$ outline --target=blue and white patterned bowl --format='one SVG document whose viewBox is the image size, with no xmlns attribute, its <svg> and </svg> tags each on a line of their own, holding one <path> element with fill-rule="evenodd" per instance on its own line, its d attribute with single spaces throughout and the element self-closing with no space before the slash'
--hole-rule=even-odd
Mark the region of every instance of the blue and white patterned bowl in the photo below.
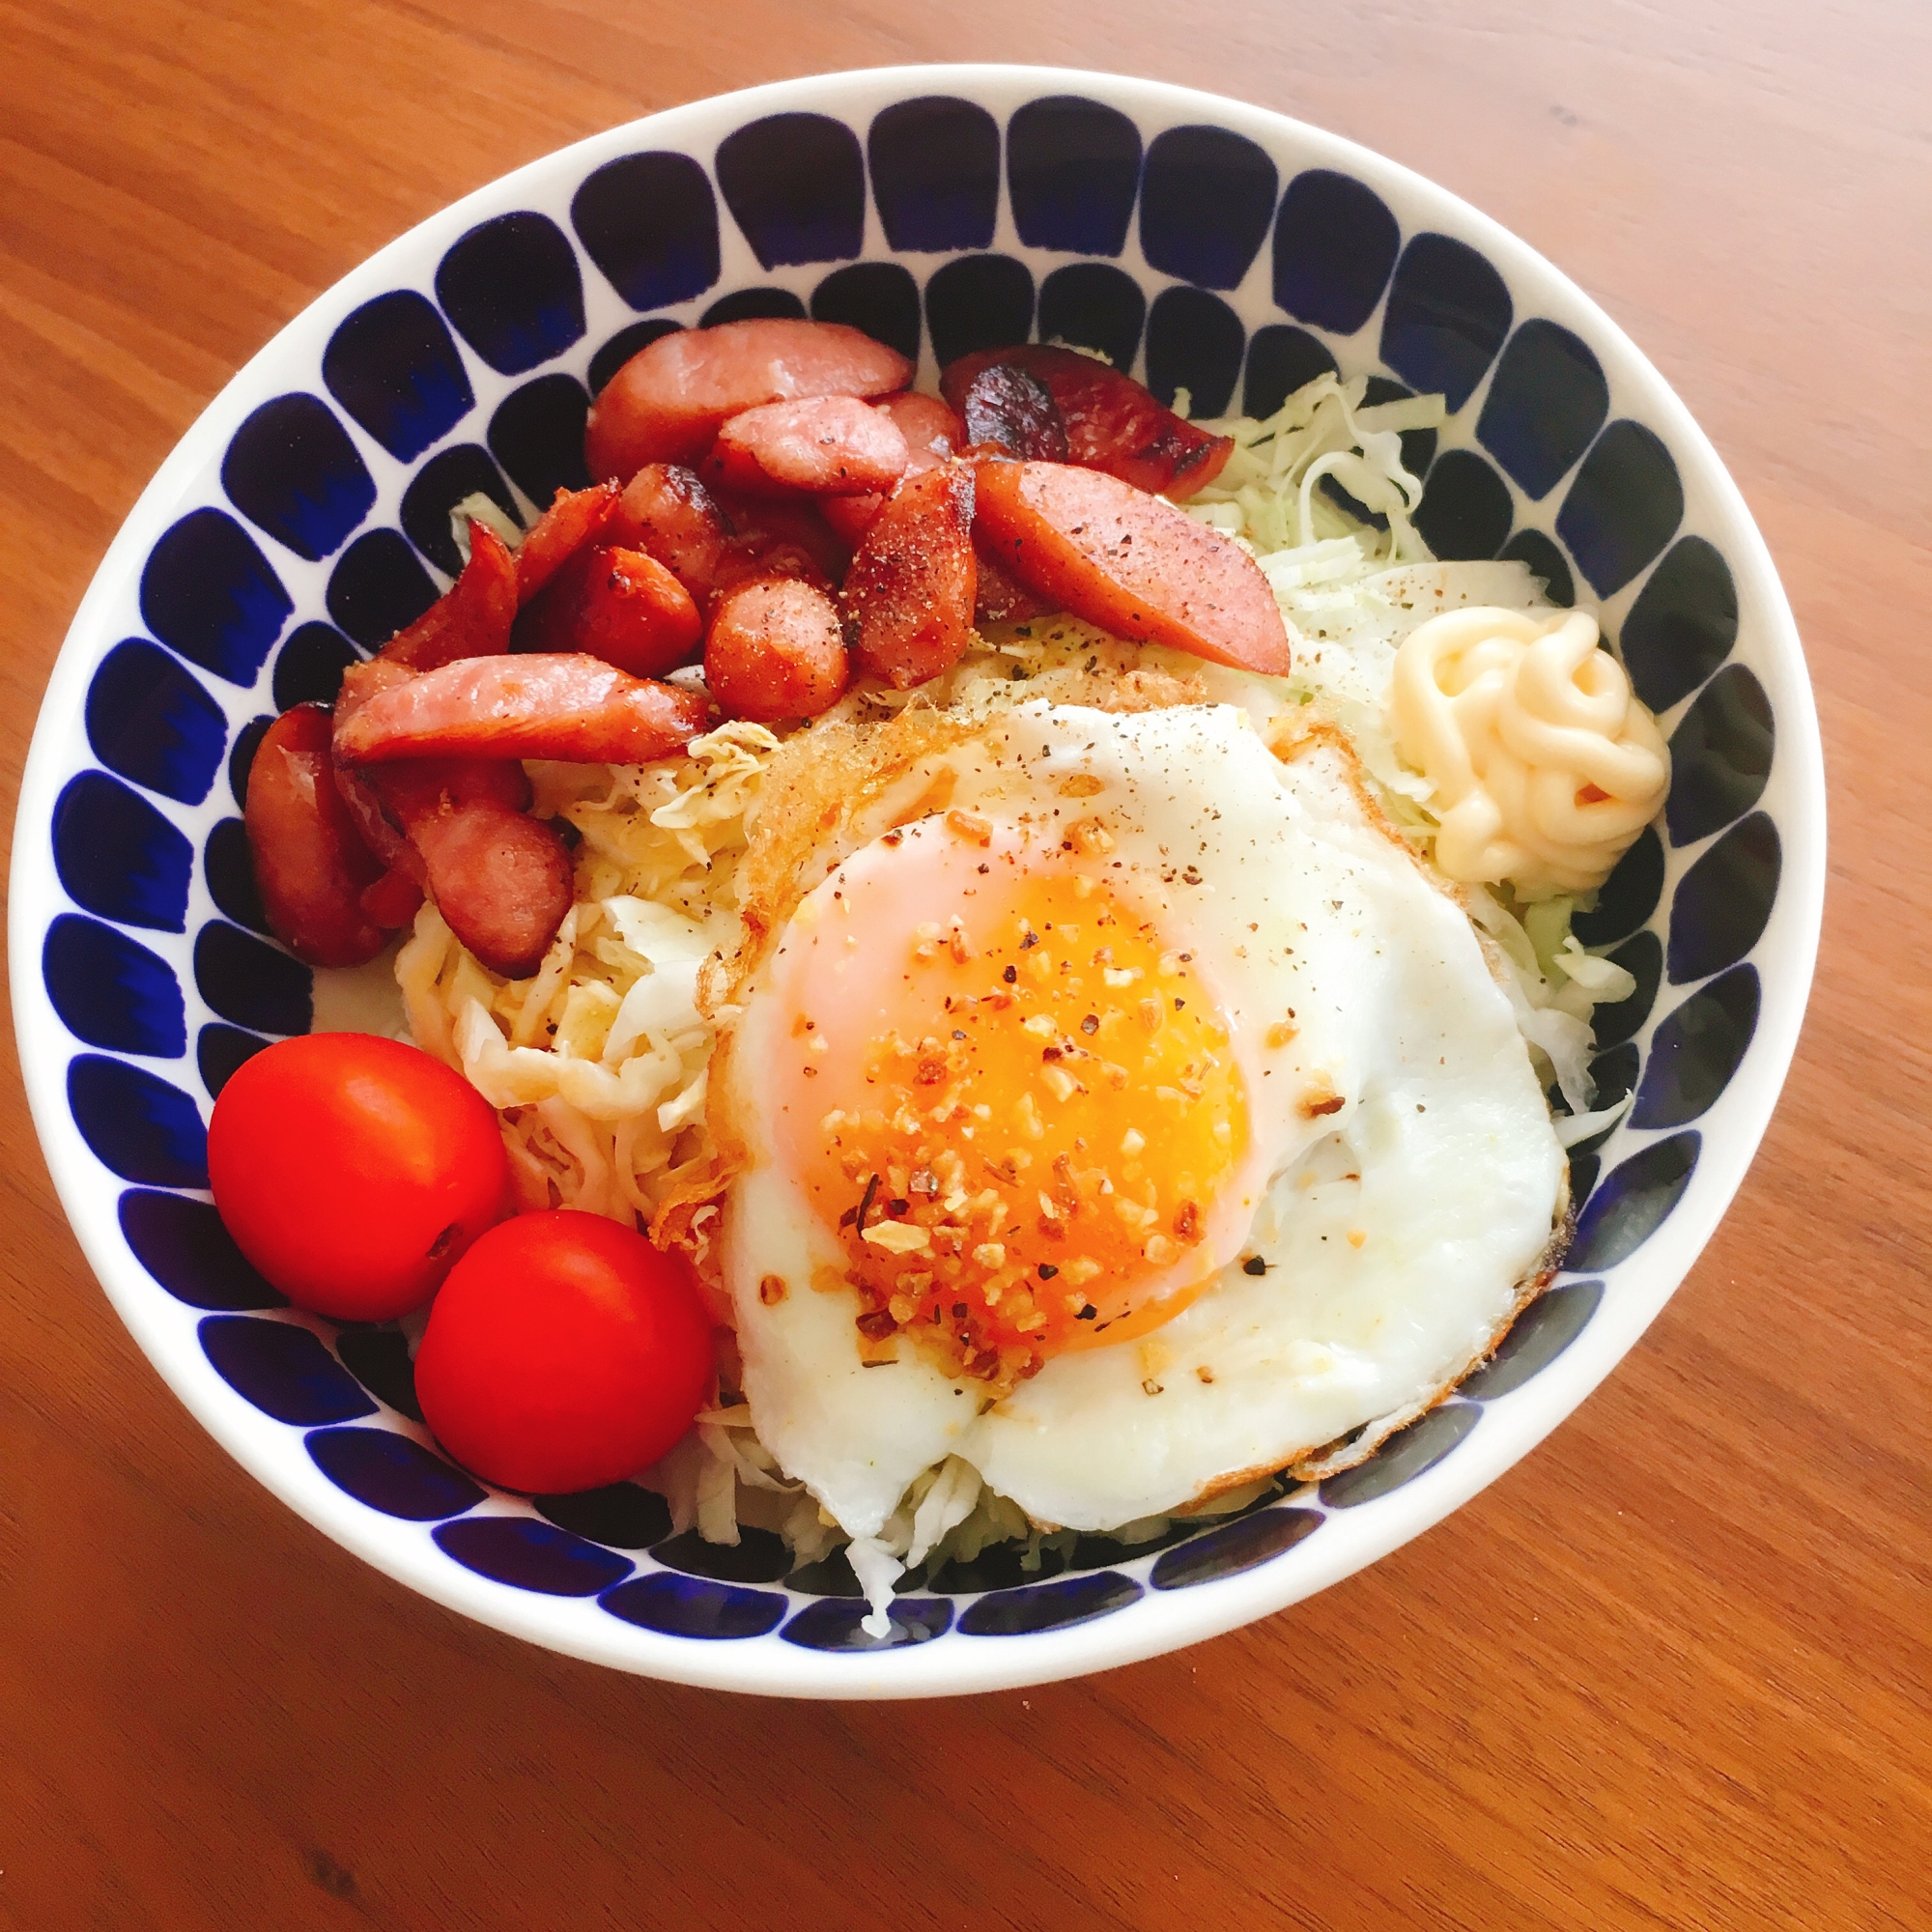
<svg viewBox="0 0 1932 1932">
<path fill-rule="evenodd" d="M 336 1541 L 440 1603 L 557 1650 L 670 1680 L 803 1696 L 909 1696 L 1023 1685 L 1144 1658 L 1227 1630 L 1335 1582 L 1438 1520 L 1528 1451 L 1618 1362 L 1685 1274 L 1737 1188 L 1772 1110 L 1800 1029 L 1819 926 L 1825 857 L 1823 774 L 1811 696 L 1786 600 L 1738 491 L 1682 404 L 1603 311 L 1524 244 L 1444 191 L 1351 144 L 1240 103 L 1144 81 L 1018 67 L 892 70 L 790 82 L 671 110 L 582 143 L 478 191 L 385 248 L 294 320 L 221 393 L 162 467 L 110 549 L 72 624 L 42 711 L 15 824 L 11 906 L 14 1003 L 25 1079 L 50 1169 L 84 1250 L 127 1323 L 180 1397 L 245 1467 Z M 1096 345 L 1202 413 L 1270 411 L 1285 391 L 1329 366 L 1448 396 L 1420 525 L 1445 556 L 1518 555 L 1596 611 L 1670 735 L 1676 769 L 1662 834 L 1645 834 L 1579 930 L 1635 975 L 1637 993 L 1599 1017 L 1601 1087 L 1637 1096 L 1626 1122 L 1572 1164 L 1581 1219 L 1568 1267 L 1482 1373 L 1356 1470 L 1182 1539 L 1135 1549 L 1088 1537 L 1056 1573 L 982 1572 L 899 1603 L 888 1643 L 862 1634 L 862 1602 L 805 1589 L 769 1535 L 723 1551 L 670 1534 L 663 1502 L 635 1487 L 554 1501 L 488 1492 L 440 1458 L 419 1421 L 401 1336 L 295 1314 L 241 1261 L 208 1202 L 204 1124 L 222 1078 L 268 1038 L 309 1027 L 309 974 L 265 936 L 236 807 L 250 754 L 273 710 L 332 690 L 342 667 L 424 609 L 456 567 L 446 510 L 479 487 L 519 517 L 583 476 L 580 439 L 590 392 L 637 347 L 664 330 L 752 314 L 854 321 L 922 362 L 1038 333 Z"/>
</svg>

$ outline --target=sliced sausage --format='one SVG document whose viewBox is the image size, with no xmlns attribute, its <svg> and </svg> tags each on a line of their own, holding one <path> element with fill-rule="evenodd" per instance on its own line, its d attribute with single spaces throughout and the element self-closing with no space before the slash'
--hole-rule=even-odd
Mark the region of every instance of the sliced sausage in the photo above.
<svg viewBox="0 0 1932 1932">
<path fill-rule="evenodd" d="M 901 690 L 925 682 L 953 664 L 971 642 L 977 574 L 973 538 L 975 472 L 965 465 L 950 464 L 905 479 L 874 519 L 854 557 L 843 586 L 847 635 L 859 666 Z"/>
<path fill-rule="evenodd" d="M 342 967 L 361 964 L 382 951 L 393 923 L 377 919 L 362 904 L 363 895 L 384 874 L 384 863 L 372 854 L 334 783 L 329 713 L 317 704 L 301 704 L 279 716 L 263 737 L 250 771 L 243 815 L 260 898 L 271 931 L 299 958 L 313 966 Z"/>
<path fill-rule="evenodd" d="M 709 480 L 747 492 L 792 491 L 838 497 L 889 489 L 906 470 L 909 451 L 905 436 L 889 415 L 853 397 L 834 396 L 768 404 L 741 412 L 724 423 L 700 471 Z"/>
<path fill-rule="evenodd" d="M 677 667 L 693 652 L 702 635 L 702 620 L 691 595 L 667 566 L 641 551 L 599 547 L 578 553 L 527 611 L 516 629 L 519 649 L 548 654 L 587 653 L 637 676 L 651 676 Z"/>
<path fill-rule="evenodd" d="M 625 478 L 649 462 L 690 463 L 705 452 L 728 417 L 771 402 L 821 396 L 875 397 L 902 388 L 910 380 L 913 365 L 897 353 L 845 325 L 766 317 L 666 335 L 651 343 L 619 368 L 591 408 L 585 429 L 585 457 L 593 477 Z"/>
<path fill-rule="evenodd" d="M 1279 676 L 1291 668 L 1285 621 L 1255 560 L 1235 543 L 1161 499 L 1101 472 L 1056 464 L 983 464 L 978 471 L 976 534 L 1005 571 L 1052 603 L 1122 638 L 1155 641 L 1217 662 Z"/>
<path fill-rule="evenodd" d="M 883 399 L 871 407 L 889 415 L 905 438 L 908 448 L 907 475 L 916 475 L 940 465 L 962 449 L 965 440 L 961 420 L 943 400 L 908 390 Z M 885 500 L 884 492 L 849 497 L 824 497 L 817 505 L 826 522 L 848 546 L 855 549 Z"/>
<path fill-rule="evenodd" d="M 470 525 L 470 557 L 452 587 L 416 621 L 400 632 L 379 653 L 384 660 L 415 670 L 424 670 L 464 658 L 507 652 L 518 605 L 518 562 L 493 528 L 478 520 Z"/>
<path fill-rule="evenodd" d="M 995 362 L 980 371 L 965 386 L 960 402 L 967 446 L 992 446 L 1019 459 L 1063 462 L 1069 460 L 1067 426 L 1050 391 L 1037 377 L 1009 362 Z"/>
<path fill-rule="evenodd" d="M 364 913 L 379 925 L 392 931 L 412 922 L 425 895 L 422 881 L 416 874 L 421 868 L 394 865 L 362 893 L 360 902 Z"/>
<path fill-rule="evenodd" d="M 706 686 L 726 716 L 768 724 L 819 715 L 840 697 L 849 680 L 849 665 L 837 608 L 825 590 L 804 582 L 766 578 L 740 584 L 719 598 L 708 630 L 704 662 Z"/>
<path fill-rule="evenodd" d="M 487 967 L 511 979 L 525 979 L 536 972 L 573 900 L 573 882 L 569 856 L 554 828 L 523 812 L 488 802 L 474 802 L 463 807 L 422 813 L 412 827 L 411 841 L 422 857 L 428 889 L 443 918 L 459 939 Z"/>
<path fill-rule="evenodd" d="M 1055 607 L 1009 577 L 991 551 L 990 539 L 976 528 L 975 537 L 977 575 L 975 623 L 1025 622 L 1048 614 Z"/>
<path fill-rule="evenodd" d="M 942 393 L 957 408 L 977 375 L 995 364 L 1005 364 L 1032 374 L 1047 387 L 1065 421 L 1070 461 L 1082 467 L 1103 470 L 1146 492 L 1184 498 L 1215 479 L 1233 450 L 1232 439 L 1211 436 L 1163 407 L 1145 386 L 1102 361 L 1068 349 L 1036 344 L 974 353 L 951 363 L 941 377 Z"/>
<path fill-rule="evenodd" d="M 831 589 L 843 580 L 853 553 L 829 525 L 821 511 L 833 498 L 757 497 L 725 491 L 718 497 L 737 532 L 719 564 L 713 593 L 759 576 L 790 576 Z"/>
<path fill-rule="evenodd" d="M 639 469 L 624 488 L 619 506 L 609 528 L 609 540 L 624 548 L 644 552 L 669 569 L 700 607 L 715 589 L 717 570 L 735 533 L 734 525 L 694 470 L 679 465 L 652 464 Z"/>
<path fill-rule="evenodd" d="M 443 668 L 371 697 L 334 734 L 336 759 L 353 767 L 418 758 L 545 759 L 599 763 L 642 763 L 681 748 L 705 727 L 705 704 L 696 694 L 635 677 L 587 654 L 545 654 L 473 660 Z"/>
<path fill-rule="evenodd" d="M 601 540 L 617 508 L 620 493 L 615 483 L 603 483 L 586 490 L 572 492 L 558 489 L 551 504 L 531 526 L 515 555 L 519 600 L 526 604 L 540 591 L 568 560 L 583 549 Z"/>
</svg>

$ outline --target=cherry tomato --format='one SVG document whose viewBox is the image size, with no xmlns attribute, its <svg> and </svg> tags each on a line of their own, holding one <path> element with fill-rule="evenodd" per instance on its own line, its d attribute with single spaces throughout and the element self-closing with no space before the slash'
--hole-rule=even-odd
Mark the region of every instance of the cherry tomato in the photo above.
<svg viewBox="0 0 1932 1932">
<path fill-rule="evenodd" d="M 452 1456 L 486 1480 L 527 1493 L 563 1493 L 611 1483 L 657 1460 L 685 1434 L 710 1387 L 714 1365 L 713 1336 L 695 1286 L 682 1264 L 629 1229 L 602 1216 L 568 1208 L 524 1214 L 488 1232 L 453 1268 L 439 1294 L 415 1361 L 415 1387 L 427 1424 Z"/>
<path fill-rule="evenodd" d="M 260 1272 L 297 1305 L 338 1320 L 385 1321 L 421 1305 L 470 1243 L 508 1209 L 510 1170 L 493 1109 L 456 1071 L 413 1046 L 363 1034 L 320 1034 L 282 1040 L 248 1059 L 222 1087 L 208 1133 L 209 1169 L 216 1206 L 237 1245 Z"/>
</svg>

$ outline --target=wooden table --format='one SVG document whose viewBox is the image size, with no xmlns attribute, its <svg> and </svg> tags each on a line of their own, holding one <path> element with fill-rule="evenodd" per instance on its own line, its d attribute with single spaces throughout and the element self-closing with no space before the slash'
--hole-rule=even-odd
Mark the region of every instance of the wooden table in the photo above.
<svg viewBox="0 0 1932 1932">
<path fill-rule="evenodd" d="M 805 1706 L 733 1699 L 631 1680 L 521 1646 L 412 1597 L 311 1532 L 230 1463 L 161 1386 L 89 1277 L 47 1182 L 11 1065 L 3 1083 L 6 1296 L 0 1307 L 0 1924 L 28 1928 L 839 1927 L 1806 1928 L 1932 1925 L 1932 1735 L 1928 1735 L 1928 1040 L 1929 621 L 1932 13 L 1913 0 L 1479 0 L 1207 7 L 1196 0 L 982 0 L 969 8 L 724 0 L 680 8 L 582 0 L 6 0 L 0 104 L 0 744 L 11 792 L 55 647 L 97 559 L 149 474 L 232 370 L 317 293 L 407 225 L 507 168 L 634 114 L 765 78 L 891 61 L 1011 58 L 1138 71 L 1243 96 L 1363 140 L 1463 192 L 1551 256 L 1630 327 L 1713 435 L 1766 531 L 1807 639 L 1833 779 L 1833 890 L 1812 1016 L 1783 1104 L 1737 1208 L 1647 1341 L 1556 1437 L 1441 1528 L 1321 1599 L 1216 1643 L 1080 1684 L 925 1706 Z"/>
</svg>

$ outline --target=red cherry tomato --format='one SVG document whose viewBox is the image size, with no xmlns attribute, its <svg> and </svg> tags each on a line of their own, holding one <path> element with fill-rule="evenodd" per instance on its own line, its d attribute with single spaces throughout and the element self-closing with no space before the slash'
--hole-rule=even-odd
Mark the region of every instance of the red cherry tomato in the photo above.
<svg viewBox="0 0 1932 1932">
<path fill-rule="evenodd" d="M 685 1434 L 710 1387 L 714 1365 L 713 1334 L 695 1287 L 679 1263 L 629 1229 L 602 1216 L 568 1208 L 524 1214 L 488 1232 L 451 1271 L 434 1306 L 415 1362 L 415 1389 L 428 1426 L 453 1457 L 488 1481 L 527 1493 L 563 1493 L 611 1483 L 657 1460 Z"/>
<path fill-rule="evenodd" d="M 299 1307 L 355 1321 L 388 1320 L 422 1304 L 468 1246 L 508 1209 L 509 1166 L 493 1109 L 459 1074 L 426 1053 L 393 1040 L 357 1034 L 322 1034 L 285 1039 L 251 1057 L 229 1078 L 215 1104 L 208 1138 L 209 1168 L 217 1209 L 240 1249 L 264 1276 Z"/>
</svg>

